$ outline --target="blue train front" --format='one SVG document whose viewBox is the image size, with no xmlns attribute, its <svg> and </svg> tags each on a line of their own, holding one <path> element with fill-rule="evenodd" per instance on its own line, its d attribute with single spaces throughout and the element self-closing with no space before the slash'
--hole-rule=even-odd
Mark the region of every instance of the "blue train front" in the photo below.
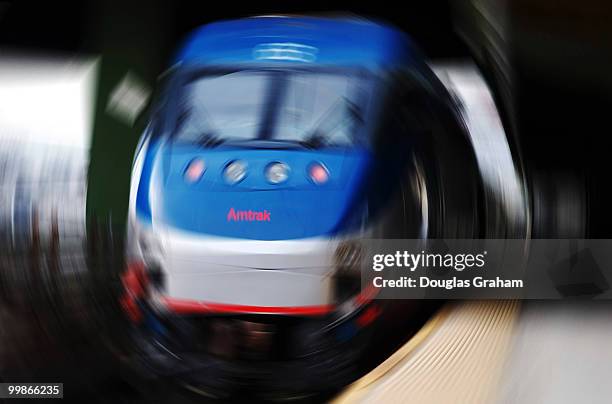
<svg viewBox="0 0 612 404">
<path fill-rule="evenodd" d="M 271 355 L 270 342 L 254 342 L 253 338 L 267 340 L 289 321 L 291 332 L 282 331 L 297 351 L 321 349 L 307 344 L 310 330 L 320 336 L 322 328 L 328 331 L 330 346 L 353 340 L 373 323 L 380 312 L 369 290 L 361 290 L 360 275 L 363 256 L 359 240 L 365 237 L 381 237 L 379 223 L 397 196 L 393 191 L 403 179 L 410 156 L 408 138 L 388 121 L 397 102 L 398 74 L 427 75 L 422 61 L 417 62 L 408 38 L 391 28 L 366 21 L 351 19 L 260 17 L 206 25 L 194 33 L 180 49 L 137 150 L 133 166 L 129 218 L 129 267 L 124 280 L 128 292 L 124 303 L 135 319 L 156 330 L 159 338 L 175 338 L 160 316 L 184 319 L 205 318 L 210 324 L 206 335 L 214 346 L 215 320 L 238 319 L 244 323 L 230 323 L 242 331 L 224 329 L 224 336 L 247 333 L 251 346 L 238 336 L 229 351 L 262 351 Z M 425 236 L 421 221 L 412 233 L 400 236 Z M 306 352 L 293 352 L 292 357 L 302 357 Z"/>
</svg>

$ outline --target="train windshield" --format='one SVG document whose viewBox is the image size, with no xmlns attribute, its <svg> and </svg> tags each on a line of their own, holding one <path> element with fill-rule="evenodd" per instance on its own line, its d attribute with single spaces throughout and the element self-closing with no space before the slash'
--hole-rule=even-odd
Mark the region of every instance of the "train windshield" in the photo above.
<svg viewBox="0 0 612 404">
<path fill-rule="evenodd" d="M 269 146 L 318 148 L 341 147 L 360 147 L 369 144 L 365 131 L 365 116 L 371 95 L 372 79 L 362 73 L 285 70 L 242 70 L 228 73 L 200 75 L 189 81 L 183 86 L 179 99 L 179 112 L 173 137 L 175 142 L 197 144 L 203 147 L 216 147 L 220 145 L 235 145 L 247 147 Z"/>
</svg>

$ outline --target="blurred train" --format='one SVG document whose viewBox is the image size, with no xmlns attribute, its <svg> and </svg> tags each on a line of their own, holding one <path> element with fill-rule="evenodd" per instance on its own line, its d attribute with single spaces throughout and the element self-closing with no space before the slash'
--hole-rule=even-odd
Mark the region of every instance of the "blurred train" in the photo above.
<svg viewBox="0 0 612 404">
<path fill-rule="evenodd" d="M 213 23 L 196 30 L 180 49 L 152 109 L 150 120 L 137 148 L 132 173 L 128 233 L 128 268 L 123 279 L 127 292 L 122 302 L 133 320 L 171 356 L 185 357 L 216 358 L 215 378 L 207 367 L 207 380 L 224 380 L 237 369 L 271 383 L 291 374 L 304 390 L 313 380 L 333 386 L 346 383 L 353 376 L 354 365 L 387 306 L 373 299 L 375 291 L 362 287 L 360 274 L 365 256 L 363 238 L 473 237 L 481 229 L 477 212 L 479 191 L 473 155 L 452 106 L 452 101 L 408 36 L 389 26 L 356 18 L 291 17 L 271 16 Z M 271 362 L 288 364 L 272 377 L 251 367 Z M 239 367 L 226 365 L 241 360 Z"/>
</svg>

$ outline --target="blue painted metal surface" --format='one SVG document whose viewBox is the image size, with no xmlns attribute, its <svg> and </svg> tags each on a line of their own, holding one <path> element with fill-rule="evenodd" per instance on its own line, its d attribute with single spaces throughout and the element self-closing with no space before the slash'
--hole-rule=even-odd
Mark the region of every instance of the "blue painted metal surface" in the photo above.
<svg viewBox="0 0 612 404">
<path fill-rule="evenodd" d="M 401 32 L 388 26 L 362 20 L 348 18 L 344 19 L 318 18 L 257 17 L 253 18 L 219 22 L 206 25 L 192 33 L 177 54 L 174 61 L 189 65 L 227 65 L 268 63 L 315 63 L 320 65 L 355 66 L 375 68 L 388 65 L 406 62 L 411 57 L 412 47 L 409 38 Z"/>
<path fill-rule="evenodd" d="M 319 149 L 265 149 L 224 146 L 207 148 L 198 145 L 180 144 L 157 138 L 147 148 L 136 200 L 137 217 L 146 222 L 155 221 L 195 233 L 237 238 L 265 240 L 293 239 L 332 235 L 343 231 L 360 214 L 373 171 L 384 169 L 385 163 L 373 156 L 371 150 L 354 147 Z M 374 69 L 409 63 L 414 56 L 411 43 L 405 35 L 392 28 L 370 22 L 351 19 L 261 17 L 209 24 L 195 31 L 179 51 L 174 61 L 188 67 L 257 65 L 261 64 L 329 66 L 349 66 Z M 229 161 L 243 160 L 248 166 L 246 179 L 231 186 L 224 181 L 222 173 Z M 288 180 L 281 184 L 271 184 L 265 180 L 264 171 L 267 164 L 279 161 L 291 167 Z M 186 166 L 195 158 L 204 159 L 207 168 L 200 181 L 192 184 L 184 180 Z M 322 163 L 329 169 L 330 181 L 319 186 L 308 179 L 307 169 L 314 162 Z M 163 176 L 156 187 L 151 187 L 152 175 Z M 153 171 L 155 165 L 162 168 Z"/>
<path fill-rule="evenodd" d="M 156 221 L 187 231 L 224 237 L 265 240 L 293 239 L 335 234 L 341 231 L 347 215 L 352 214 L 353 202 L 361 189 L 371 157 L 369 151 L 336 149 L 320 150 L 255 150 L 240 148 L 223 148 L 205 149 L 198 146 L 174 146 L 156 152 L 156 159 L 160 159 L 164 170 L 162 186 L 148 191 L 143 187 L 140 191 L 137 207 L 140 217 L 146 217 L 150 212 L 148 200 L 154 197 L 157 205 L 153 207 Z M 265 177 L 265 167 L 272 162 L 282 162 L 290 167 L 289 177 L 283 184 L 270 184 Z M 232 160 L 241 160 L 247 164 L 247 174 L 244 180 L 234 185 L 227 183 L 223 176 L 224 169 Z M 195 158 L 204 159 L 207 168 L 201 179 L 195 183 L 186 182 L 184 175 L 187 165 Z M 321 163 L 329 170 L 329 182 L 318 186 L 310 180 L 308 170 L 312 163 Z M 150 183 L 151 166 L 145 164 L 140 184 Z"/>
</svg>

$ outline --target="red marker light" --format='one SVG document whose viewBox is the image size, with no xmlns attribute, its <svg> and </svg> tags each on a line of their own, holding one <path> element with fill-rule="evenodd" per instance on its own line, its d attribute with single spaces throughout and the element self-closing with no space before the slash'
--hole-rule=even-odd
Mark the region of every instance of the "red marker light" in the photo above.
<svg viewBox="0 0 612 404">
<path fill-rule="evenodd" d="M 308 170 L 310 179 L 317 185 L 321 185 L 325 183 L 329 180 L 329 172 L 326 167 L 319 163 L 313 163 Z"/>
<path fill-rule="evenodd" d="M 186 181 L 190 183 L 194 183 L 198 181 L 202 176 L 206 168 L 204 161 L 201 159 L 196 158 L 190 162 L 186 170 L 184 175 Z"/>
</svg>

